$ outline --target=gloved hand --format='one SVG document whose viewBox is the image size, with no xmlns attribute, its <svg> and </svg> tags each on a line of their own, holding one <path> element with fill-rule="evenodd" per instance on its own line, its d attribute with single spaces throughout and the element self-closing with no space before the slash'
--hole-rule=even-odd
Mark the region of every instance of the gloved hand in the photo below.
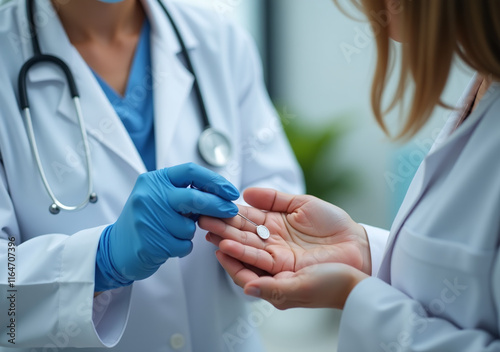
<svg viewBox="0 0 500 352">
<path fill-rule="evenodd" d="M 144 279 L 152 275 L 169 257 L 184 257 L 192 251 L 192 241 L 196 228 L 195 221 L 199 215 L 207 215 L 220 218 L 234 217 L 238 211 L 237 206 L 230 201 L 239 198 L 239 193 L 235 187 L 220 175 L 194 164 L 190 163 L 143 174 L 139 178 L 117 221 L 103 231 L 99 243 L 96 260 L 95 291 L 99 292 L 131 284 L 134 281 Z"/>
</svg>

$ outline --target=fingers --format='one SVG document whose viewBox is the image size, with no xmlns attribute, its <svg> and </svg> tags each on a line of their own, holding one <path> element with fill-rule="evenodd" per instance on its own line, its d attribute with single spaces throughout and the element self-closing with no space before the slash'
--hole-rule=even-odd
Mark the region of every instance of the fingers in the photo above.
<svg viewBox="0 0 500 352">
<path fill-rule="evenodd" d="M 154 214 L 151 214 L 151 216 L 157 217 L 156 223 L 163 225 L 167 232 L 171 234 L 174 237 L 181 240 L 192 240 L 194 236 L 196 230 L 196 226 L 195 222 L 191 219 L 187 217 L 183 216 L 176 212 L 168 211 L 164 211 L 161 216 L 158 211 Z M 138 229 L 144 233 L 147 233 L 148 229 Z"/>
<path fill-rule="evenodd" d="M 284 193 L 272 189 L 258 188 L 248 188 L 244 193 L 244 200 L 250 205 L 256 208 L 269 211 L 279 212 L 283 212 L 287 213 L 291 203 L 297 196 Z"/>
<path fill-rule="evenodd" d="M 221 237 L 213 233 L 209 232 L 208 232 L 205 237 L 207 241 L 211 243 L 217 247 L 219 247 L 220 242 L 223 240 Z"/>
<path fill-rule="evenodd" d="M 236 241 L 249 246 L 261 249 L 265 247 L 264 241 L 255 233 L 255 226 L 250 224 L 238 217 L 232 219 L 224 220 L 201 216 L 198 223 L 201 228 L 219 236 L 219 237 Z M 249 228 L 252 231 L 244 231 L 239 229 L 239 227 Z"/>
<path fill-rule="evenodd" d="M 238 242 L 230 240 L 224 240 L 219 243 L 219 247 L 222 252 L 242 262 L 256 267 L 269 273 L 275 273 L 275 260 L 271 254 L 264 250 L 244 245 Z"/>
<path fill-rule="evenodd" d="M 173 257 L 177 257 L 182 258 L 188 255 L 192 252 L 193 247 L 193 243 L 191 241 L 187 240 L 177 240 L 175 244 L 175 246 L 171 246 L 169 250 L 171 255 L 169 256 Z"/>
<path fill-rule="evenodd" d="M 167 200 L 170 206 L 179 213 L 184 214 L 197 214 L 220 218 L 227 218 L 234 217 L 238 212 L 238 207 L 233 203 L 223 199 L 216 195 L 195 189 L 187 188 L 179 188 L 172 191 Z"/>
<path fill-rule="evenodd" d="M 220 248 L 221 252 L 248 265 L 250 265 L 263 272 L 273 274 L 283 269 L 281 267 L 277 267 L 276 262 L 272 255 L 265 250 L 243 245 L 241 243 L 231 240 L 224 239 L 216 234 L 208 232 L 206 236 L 206 240 L 211 243 Z"/>
<path fill-rule="evenodd" d="M 235 259 L 219 251 L 216 252 L 217 259 L 233 280 L 238 286 L 243 287 L 249 282 L 258 278 L 257 274 L 251 270 L 245 267 L 242 263 Z"/>
<path fill-rule="evenodd" d="M 347 299 L 354 287 L 369 276 L 354 268 L 348 265 L 335 263 L 326 263 L 307 267 L 295 273 L 285 272 L 279 274 L 272 277 L 262 277 L 248 283 L 244 288 L 244 292 L 251 295 L 265 299 L 274 305 L 279 309 L 285 309 L 294 307 L 325 308 L 331 308 L 342 309 Z"/>
<path fill-rule="evenodd" d="M 216 195 L 226 200 L 235 200 L 239 198 L 239 192 L 236 187 L 223 177 L 214 172 L 193 163 L 189 163 L 172 167 L 162 170 L 162 171 L 167 173 L 171 183 L 176 187 L 183 188 L 191 185 L 204 192 Z"/>
<path fill-rule="evenodd" d="M 274 277 L 262 277 L 250 282 L 244 286 L 244 292 L 249 295 L 267 300 L 269 302 L 279 309 L 286 309 L 294 307 L 304 307 L 308 306 L 307 302 L 300 296 L 303 296 L 300 277 L 294 273 L 288 272 L 284 272 Z"/>
<path fill-rule="evenodd" d="M 264 224 L 266 220 L 266 213 L 254 208 L 239 205 L 238 208 L 240 214 L 241 214 L 255 223 L 260 224 Z M 224 223 L 238 230 L 251 232 L 256 233 L 256 226 L 245 219 L 239 216 L 234 216 L 236 217 L 224 219 Z M 223 224 L 218 220 L 205 217 L 201 217 L 199 220 L 200 227 L 204 229 L 216 233 L 220 233 L 217 231 L 223 231 L 225 228 Z"/>
<path fill-rule="evenodd" d="M 258 209 L 246 206 L 242 206 L 238 206 L 240 214 L 257 224 L 264 224 L 266 220 L 266 213 Z M 238 215 L 230 224 L 242 230 L 254 232 L 256 231 L 256 226 L 244 218 Z"/>
</svg>

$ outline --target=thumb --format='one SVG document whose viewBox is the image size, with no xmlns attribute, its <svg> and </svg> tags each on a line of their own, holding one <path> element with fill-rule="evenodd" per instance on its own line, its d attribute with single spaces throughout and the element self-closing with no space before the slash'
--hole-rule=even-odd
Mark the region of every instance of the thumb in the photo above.
<svg viewBox="0 0 500 352">
<path fill-rule="evenodd" d="M 262 277 L 252 281 L 245 286 L 244 289 L 245 294 L 264 299 L 280 309 L 284 309 L 296 306 L 295 302 L 300 298 L 300 280 L 293 272 L 283 272 L 273 277 Z"/>
<path fill-rule="evenodd" d="M 196 188 L 205 192 L 213 194 L 227 200 L 235 200 L 239 198 L 239 193 L 235 186 L 230 183 L 230 182 L 220 175 L 210 170 L 193 163 L 187 163 L 166 169 L 166 172 L 171 183 L 176 187 L 182 188 L 184 187 L 193 186 Z"/>
<path fill-rule="evenodd" d="M 250 205 L 256 208 L 263 210 L 278 212 L 282 212 L 287 213 L 292 202 L 297 196 L 285 193 L 280 192 L 273 189 L 261 188 L 248 188 L 244 193 L 244 200 Z"/>
</svg>

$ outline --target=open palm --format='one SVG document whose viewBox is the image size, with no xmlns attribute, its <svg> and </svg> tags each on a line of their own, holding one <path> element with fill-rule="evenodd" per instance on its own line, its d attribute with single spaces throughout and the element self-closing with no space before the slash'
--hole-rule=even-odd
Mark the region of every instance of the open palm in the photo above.
<svg viewBox="0 0 500 352">
<path fill-rule="evenodd" d="M 273 190 L 253 188 L 245 191 L 245 200 L 255 208 L 240 206 L 240 212 L 256 223 L 265 225 L 271 233 L 270 239 L 262 240 L 257 236 L 255 226 L 239 216 L 225 220 L 203 217 L 199 220 L 199 226 L 209 231 L 207 239 L 218 246 L 223 253 L 235 259 L 273 275 L 285 271 L 295 272 L 310 265 L 335 262 L 347 264 L 367 273 L 371 270 L 367 237 L 362 226 L 353 221 L 345 211 L 331 204 L 314 197 L 305 195 L 295 196 L 282 193 Z"/>
</svg>

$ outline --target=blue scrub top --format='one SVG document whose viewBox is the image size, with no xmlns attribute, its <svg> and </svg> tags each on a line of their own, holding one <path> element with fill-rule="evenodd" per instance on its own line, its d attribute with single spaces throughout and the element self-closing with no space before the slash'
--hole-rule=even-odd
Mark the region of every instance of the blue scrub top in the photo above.
<svg viewBox="0 0 500 352">
<path fill-rule="evenodd" d="M 153 94 L 150 35 L 150 23 L 145 19 L 129 75 L 126 90 L 123 97 L 112 88 L 96 73 L 94 73 L 100 85 L 117 114 L 119 116 L 132 139 L 148 171 L 152 171 L 156 169 L 156 159 L 154 125 Z"/>
</svg>

